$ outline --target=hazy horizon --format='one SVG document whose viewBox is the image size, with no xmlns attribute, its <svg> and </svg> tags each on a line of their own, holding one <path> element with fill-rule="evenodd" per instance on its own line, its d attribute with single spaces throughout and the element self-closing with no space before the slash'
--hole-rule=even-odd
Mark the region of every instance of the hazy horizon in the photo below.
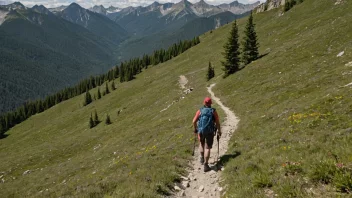
<svg viewBox="0 0 352 198">
<path fill-rule="evenodd" d="M 120 8 L 124 8 L 130 6 L 136 7 L 137 6 L 147 6 L 153 3 L 156 0 L 115 0 L 117 1 L 111 0 L 47 0 L 49 1 L 38 0 L 26 1 L 28 0 L 24 1 L 18 1 L 20 2 L 27 7 L 32 7 L 35 5 L 43 5 L 48 8 L 53 8 L 58 7 L 62 5 L 69 5 L 72 3 L 76 3 L 85 8 L 89 8 L 94 6 L 95 5 L 103 5 L 106 9 L 110 6 L 118 7 Z M 230 3 L 236 1 L 234 0 L 205 0 L 206 3 L 213 5 L 219 5 L 223 3 Z M 258 1 L 263 2 L 265 2 L 265 0 L 236 0 L 240 3 L 245 4 L 249 4 L 254 3 Z M 181 1 L 182 0 L 160 0 L 156 2 L 163 3 L 177 3 Z M 8 0 L 0 0 L 0 5 L 6 5 L 12 3 L 16 1 Z M 194 3 L 201 1 L 199 0 L 188 0 L 189 2 Z"/>
</svg>

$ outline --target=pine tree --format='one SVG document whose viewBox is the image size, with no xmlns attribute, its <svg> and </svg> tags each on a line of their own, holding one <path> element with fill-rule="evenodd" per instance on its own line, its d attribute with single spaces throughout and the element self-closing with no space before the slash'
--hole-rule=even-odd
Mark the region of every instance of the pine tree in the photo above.
<svg viewBox="0 0 352 198">
<path fill-rule="evenodd" d="M 113 91 L 116 90 L 115 84 L 114 81 L 112 81 L 112 85 L 111 86 Z"/>
<path fill-rule="evenodd" d="M 251 14 L 248 20 L 245 31 L 245 35 L 243 43 L 243 61 L 246 65 L 257 59 L 258 59 L 259 55 L 258 48 L 259 44 L 257 40 L 257 36 L 255 30 L 255 23 L 254 25 L 253 20 L 252 11 Z"/>
<path fill-rule="evenodd" d="M 105 93 L 108 94 L 110 93 L 108 85 L 108 83 L 106 81 Z"/>
<path fill-rule="evenodd" d="M 106 125 L 110 125 L 111 123 L 110 117 L 107 113 L 107 116 L 105 122 Z"/>
<path fill-rule="evenodd" d="M 206 77 L 207 81 L 208 81 L 215 76 L 215 72 L 213 67 L 212 66 L 210 60 L 209 63 L 207 74 Z"/>
<path fill-rule="evenodd" d="M 89 127 L 92 128 L 96 125 L 95 124 L 92 117 L 92 113 L 89 120 Z"/>
<path fill-rule="evenodd" d="M 284 6 L 284 10 L 286 13 L 289 9 L 290 11 L 291 5 L 289 1 L 288 1 L 286 1 Z"/>
<path fill-rule="evenodd" d="M 225 61 L 222 61 L 223 69 L 224 73 L 225 71 L 224 78 L 234 73 L 239 70 L 240 59 L 239 57 L 240 53 L 239 51 L 238 34 L 238 30 L 237 21 L 235 21 L 233 25 L 232 29 L 230 33 L 230 37 L 229 37 L 227 42 L 224 47 L 225 52 L 223 53 L 225 57 Z"/>
<path fill-rule="evenodd" d="M 99 124 L 100 123 L 97 112 L 95 109 L 94 118 L 94 124 L 95 126 Z"/>
<path fill-rule="evenodd" d="M 85 97 L 84 106 L 88 105 L 89 104 L 92 102 L 92 98 L 88 90 L 87 89 Z"/>
<path fill-rule="evenodd" d="M 100 88 L 99 86 L 97 94 L 98 99 L 101 99 L 101 95 Z"/>
</svg>

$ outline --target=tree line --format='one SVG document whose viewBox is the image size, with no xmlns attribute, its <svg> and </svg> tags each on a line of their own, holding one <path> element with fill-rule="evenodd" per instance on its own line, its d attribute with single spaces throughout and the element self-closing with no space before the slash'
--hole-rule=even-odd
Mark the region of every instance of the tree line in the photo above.
<svg viewBox="0 0 352 198">
<path fill-rule="evenodd" d="M 134 79 L 135 75 L 139 74 L 143 70 L 141 69 L 146 69 L 151 65 L 156 65 L 160 63 L 162 63 L 171 59 L 177 56 L 185 51 L 190 48 L 200 43 L 199 37 L 196 37 L 191 40 L 180 41 L 180 42 L 176 44 L 177 43 L 174 44 L 166 50 L 164 49 L 156 50 L 151 54 L 153 55 L 144 55 L 140 58 L 131 59 L 131 60 L 124 62 L 120 64 L 120 82 L 130 81 L 130 80 Z"/>
<path fill-rule="evenodd" d="M 35 101 L 28 101 L 21 106 L 0 116 L 0 138 L 11 128 L 27 119 L 33 115 L 40 113 L 64 101 L 87 92 L 92 89 L 103 84 L 104 82 L 113 80 L 120 77 L 120 82 L 131 81 L 138 73 L 142 72 L 142 69 L 147 69 L 151 65 L 156 65 L 164 62 L 182 53 L 188 49 L 200 43 L 199 37 L 196 37 L 191 40 L 181 41 L 178 43 L 173 45 L 166 50 L 162 49 L 154 51 L 151 55 L 145 55 L 141 58 L 137 58 L 131 59 L 120 64 L 120 66 L 116 66 L 108 71 L 107 73 L 90 77 L 80 81 L 76 86 L 68 87 L 54 94 L 48 96 L 43 99 L 39 99 Z M 93 99 L 86 94 L 85 97 L 85 103 L 88 102 L 88 105 Z M 113 89 L 115 89 L 115 85 L 113 85 Z"/>
</svg>

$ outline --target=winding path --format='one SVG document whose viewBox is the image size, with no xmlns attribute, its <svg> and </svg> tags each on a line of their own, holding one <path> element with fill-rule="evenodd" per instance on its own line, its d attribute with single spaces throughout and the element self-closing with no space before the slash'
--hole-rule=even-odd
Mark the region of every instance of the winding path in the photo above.
<svg viewBox="0 0 352 198">
<path fill-rule="evenodd" d="M 219 186 L 220 176 L 221 170 L 218 170 L 218 166 L 216 166 L 217 158 L 217 148 L 218 144 L 215 139 L 210 160 L 209 160 L 212 170 L 208 172 L 204 173 L 203 170 L 203 165 L 200 164 L 199 159 L 199 153 L 197 147 L 196 148 L 195 156 L 192 162 L 188 177 L 184 179 L 182 187 L 186 188 L 180 192 L 176 197 L 190 197 L 194 198 L 209 197 L 219 197 L 226 190 Z M 219 151 L 219 155 L 221 156 L 225 154 L 227 150 L 229 141 L 234 131 L 236 130 L 239 119 L 235 115 L 229 108 L 222 104 L 219 98 L 217 98 L 212 90 L 215 84 L 211 84 L 207 89 L 211 96 L 212 100 L 218 104 L 223 110 L 226 114 L 226 118 L 221 127 L 222 131 L 222 137 L 220 138 Z M 181 78 L 185 78 L 184 76 Z"/>
</svg>

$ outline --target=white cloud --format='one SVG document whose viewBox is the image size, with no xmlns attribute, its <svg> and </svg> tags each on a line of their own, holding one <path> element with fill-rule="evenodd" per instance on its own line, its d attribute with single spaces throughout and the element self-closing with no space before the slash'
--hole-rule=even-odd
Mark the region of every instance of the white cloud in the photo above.
<svg viewBox="0 0 352 198">
<path fill-rule="evenodd" d="M 76 2 L 77 3 L 83 7 L 87 8 L 91 7 L 95 5 L 102 5 L 106 7 L 109 7 L 110 5 L 123 8 L 123 7 L 134 6 L 146 6 L 151 4 L 156 0 L 26 0 L 24 1 L 19 1 L 23 4 L 28 7 L 31 7 L 37 4 L 38 5 L 43 5 L 49 8 L 52 7 L 57 7 L 61 5 L 68 5 L 72 3 L 72 2 Z M 204 0 L 208 3 L 214 5 L 218 5 L 222 3 L 230 3 L 234 1 L 235 0 Z M 266 0 L 237 0 L 241 3 L 253 3 L 257 1 L 265 2 L 264 1 Z M 180 1 L 181 0 L 159 0 L 160 3 L 164 3 L 169 2 L 176 3 Z M 0 4 L 7 4 L 15 1 L 7 0 L 0 0 Z M 195 3 L 199 1 L 200 0 L 189 0 L 190 2 Z"/>
</svg>

